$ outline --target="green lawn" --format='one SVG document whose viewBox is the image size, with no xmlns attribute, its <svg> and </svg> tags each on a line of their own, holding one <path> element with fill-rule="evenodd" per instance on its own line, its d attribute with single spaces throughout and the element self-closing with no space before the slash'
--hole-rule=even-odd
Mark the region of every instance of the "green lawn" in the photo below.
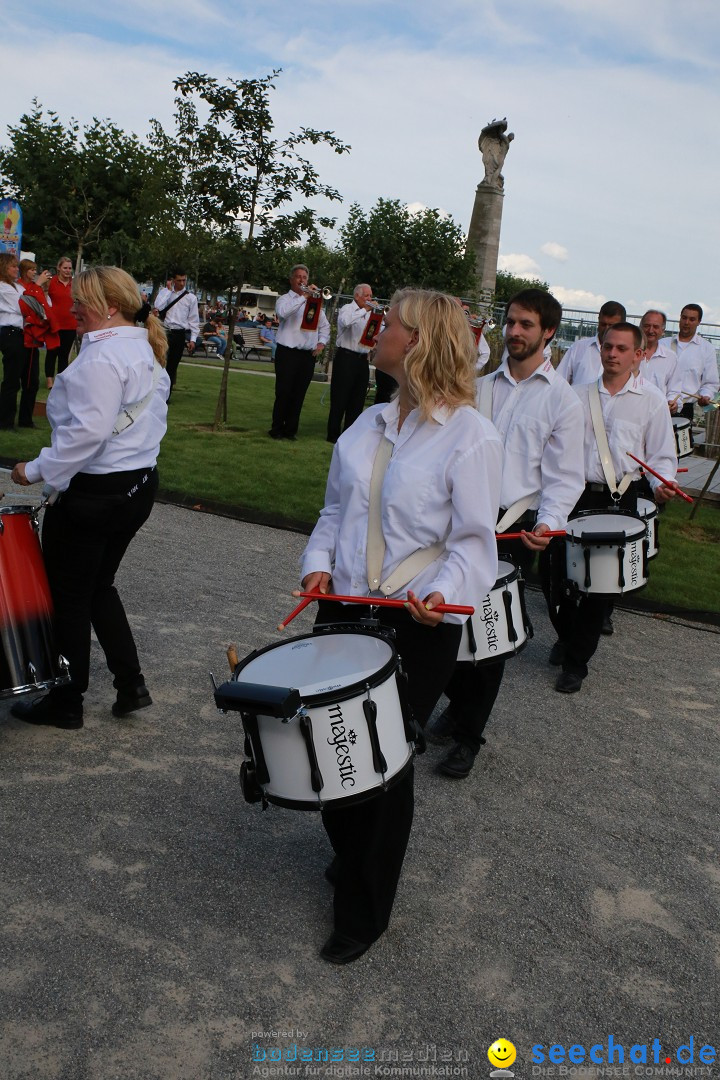
<svg viewBox="0 0 720 1080">
<path fill-rule="evenodd" d="M 321 508 L 332 447 L 325 440 L 329 392 L 328 383 L 312 383 L 307 394 L 297 442 L 271 440 L 268 436 L 274 393 L 274 378 L 232 373 L 229 380 L 228 425 L 222 432 L 213 433 L 212 426 L 221 372 L 184 363 L 170 405 L 168 433 L 162 444 L 159 466 L 162 491 L 197 502 L 219 502 L 285 523 L 314 523 Z M 693 610 L 720 611 L 720 510 L 715 504 L 701 507 L 691 525 L 687 520 L 691 507 L 677 499 L 660 517 L 660 555 L 651 562 L 650 582 L 637 597 Z M 45 418 L 36 418 L 37 430 L 0 432 L 0 457 L 22 461 L 34 456 L 49 440 L 49 427 Z"/>
</svg>

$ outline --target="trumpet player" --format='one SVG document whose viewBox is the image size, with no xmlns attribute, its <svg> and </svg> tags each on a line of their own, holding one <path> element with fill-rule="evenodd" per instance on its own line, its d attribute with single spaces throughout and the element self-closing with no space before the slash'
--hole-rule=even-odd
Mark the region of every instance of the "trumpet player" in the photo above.
<svg viewBox="0 0 720 1080">
<path fill-rule="evenodd" d="M 330 336 L 330 328 L 327 318 L 321 310 L 316 330 L 307 330 L 302 327 L 306 304 L 309 296 L 321 294 L 315 285 L 308 285 L 309 271 L 305 264 L 297 264 L 291 268 L 289 279 L 290 290 L 277 299 L 276 312 L 279 322 L 276 340 L 275 371 L 276 375 L 275 396 L 271 428 L 268 433 L 271 438 L 295 440 L 304 399 L 313 374 L 316 360 L 326 347 Z"/>
<path fill-rule="evenodd" d="M 330 392 L 330 408 L 327 430 L 327 441 L 334 444 L 342 433 L 356 420 L 363 410 L 369 383 L 369 364 L 368 355 L 371 347 L 360 343 L 370 316 L 374 309 L 371 286 L 365 283 L 355 286 L 352 302 L 339 309 L 337 319 L 337 339 L 333 362 Z"/>
</svg>

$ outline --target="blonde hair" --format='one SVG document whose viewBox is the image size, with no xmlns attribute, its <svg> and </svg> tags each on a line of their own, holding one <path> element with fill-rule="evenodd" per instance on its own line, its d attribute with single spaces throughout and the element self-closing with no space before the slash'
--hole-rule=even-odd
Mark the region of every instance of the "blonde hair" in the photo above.
<svg viewBox="0 0 720 1080">
<path fill-rule="evenodd" d="M 98 266 L 83 271 L 73 279 L 72 294 L 75 299 L 97 314 L 104 315 L 109 306 L 116 307 L 123 318 L 130 323 L 136 323 L 145 303 L 137 284 L 127 272 L 117 267 L 107 266 Z M 167 339 L 163 325 L 157 317 L 149 314 L 143 324 L 147 329 L 149 343 L 156 359 L 164 367 L 166 363 L 167 347 Z"/>
<path fill-rule="evenodd" d="M 12 253 L 4 252 L 0 254 L 0 281 L 7 284 L 15 284 L 15 279 L 10 273 L 10 267 L 14 264 L 19 266 L 17 256 Z"/>
<path fill-rule="evenodd" d="M 423 420 L 428 419 L 436 406 L 443 405 L 451 409 L 466 405 L 476 406 L 475 368 L 477 348 L 466 316 L 460 305 L 450 296 L 431 290 L 402 289 L 396 292 L 391 299 L 391 306 L 396 308 L 399 319 L 407 330 L 416 332 L 418 340 L 408 351 L 404 364 L 409 391 L 420 410 Z"/>
</svg>

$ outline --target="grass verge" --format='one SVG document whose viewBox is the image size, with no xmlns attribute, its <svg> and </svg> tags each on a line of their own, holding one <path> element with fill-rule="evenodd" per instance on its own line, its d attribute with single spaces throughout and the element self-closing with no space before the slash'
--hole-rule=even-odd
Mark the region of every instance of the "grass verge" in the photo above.
<svg viewBox="0 0 720 1080">
<path fill-rule="evenodd" d="M 168 432 L 162 444 L 159 463 L 161 490 L 176 501 L 240 510 L 240 517 L 288 527 L 312 527 L 323 504 L 326 479 L 332 448 L 325 440 L 329 398 L 328 383 L 311 383 L 304 405 L 297 442 L 275 441 L 268 437 L 274 394 L 274 379 L 235 373 L 229 379 L 228 425 L 216 434 L 212 428 L 221 372 L 184 363 L 171 401 Z M 637 594 L 637 600 L 695 611 L 720 612 L 720 513 L 716 505 L 702 505 L 691 524 L 688 520 L 690 506 L 677 500 L 660 515 L 660 555 L 651 562 L 649 585 Z M 45 418 L 37 417 L 35 430 L 0 431 L 0 456 L 11 461 L 31 459 L 50 438 L 49 426 Z M 627 594 L 630 603 L 636 594 Z"/>
</svg>

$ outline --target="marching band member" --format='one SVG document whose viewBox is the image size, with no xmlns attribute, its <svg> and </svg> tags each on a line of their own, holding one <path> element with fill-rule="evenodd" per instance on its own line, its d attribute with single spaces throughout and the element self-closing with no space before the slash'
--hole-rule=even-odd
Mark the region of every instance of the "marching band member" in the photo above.
<svg viewBox="0 0 720 1080">
<path fill-rule="evenodd" d="M 327 442 L 335 443 L 343 430 L 347 429 L 363 411 L 370 375 L 368 356 L 371 346 L 359 343 L 373 309 L 371 287 L 367 284 L 357 284 L 354 290 L 352 302 L 341 307 L 338 312 L 336 349 L 333 358 L 330 391 L 330 407 L 327 430 Z"/>
<path fill-rule="evenodd" d="M 118 694 L 111 712 L 120 717 L 152 703 L 143 678 L 134 639 L 113 580 L 127 548 L 151 512 L 158 483 L 156 465 L 160 442 L 166 430 L 169 379 L 164 369 L 167 343 L 161 322 L 151 315 L 133 279 L 120 268 L 100 266 L 80 273 L 73 281 L 73 312 L 84 340 L 76 360 L 57 376 L 48 399 L 47 413 L 52 429 L 51 446 L 43 449 L 33 461 L 16 464 L 11 477 L 18 484 L 44 482 L 61 495 L 45 510 L 42 534 L 43 553 L 54 607 L 54 624 L 58 651 L 69 661 L 70 683 L 53 687 L 47 696 L 14 705 L 10 713 L 27 722 L 74 730 L 83 726 L 83 697 L 89 682 L 91 625 L 103 650 Z"/>
<path fill-rule="evenodd" d="M 591 394 L 598 388 L 603 421 L 614 472 L 614 486 L 623 490 L 618 506 L 636 512 L 641 473 L 627 455 L 630 451 L 668 479 L 674 479 L 677 467 L 673 429 L 664 397 L 658 389 L 635 374 L 643 356 L 643 333 L 637 326 L 623 321 L 606 332 L 602 345 L 602 374 L 597 382 L 573 387 L 581 404 L 584 416 L 584 466 L 587 483 L 575 511 L 608 508 L 612 500 L 612 493 L 603 467 L 592 417 Z M 560 604 L 556 623 L 559 637 L 550 654 L 550 664 L 563 666 L 555 687 L 558 692 L 573 693 L 579 691 L 588 672 L 587 664 L 597 649 L 609 597 L 601 594 L 582 594 L 578 600 L 565 596 Z M 662 504 L 675 496 L 675 490 L 648 474 L 646 478 L 658 503 Z M 564 544 L 558 545 L 560 558 L 565 559 Z M 619 482 L 627 476 L 632 478 L 626 487 Z"/>
<path fill-rule="evenodd" d="M 506 309 L 506 345 L 508 356 L 495 373 L 478 380 L 478 405 L 482 414 L 491 418 L 505 445 L 499 532 L 512 525 L 523 532 L 522 541 L 503 542 L 498 553 L 509 556 L 527 575 L 536 554 L 544 552 L 550 540 L 542 534 L 564 528 L 569 513 L 582 490 L 584 481 L 582 468 L 583 436 L 582 412 L 571 388 L 555 371 L 543 353 L 561 321 L 562 307 L 549 293 L 539 289 L 525 289 L 510 300 Z M 431 739 L 442 742 L 451 736 L 455 744 L 439 766 L 440 773 L 456 779 L 468 777 L 484 739 L 482 734 L 501 686 L 505 666 L 502 660 L 495 664 L 477 666 L 470 662 L 459 662 L 446 690 L 451 706 L 428 728 Z"/>
<path fill-rule="evenodd" d="M 494 529 L 499 501 L 502 449 L 497 432 L 476 412 L 474 372 L 476 348 L 464 314 L 451 298 L 433 291 L 403 290 L 394 296 L 376 345 L 375 364 L 400 384 L 392 403 L 370 407 L 339 439 L 334 450 L 327 485 L 325 505 L 302 559 L 303 589 L 407 597 L 405 609 L 376 608 L 380 622 L 393 628 L 408 680 L 409 697 L 416 721 L 424 726 L 454 667 L 464 616 L 434 612 L 439 603 L 479 605 L 498 573 Z M 343 965 L 360 957 L 387 928 L 413 818 L 413 768 L 396 785 L 360 804 L 323 810 L 322 819 L 336 856 L 329 869 L 335 881 L 334 931 L 320 953 L 327 961 Z M 357 606 L 320 601 L 319 622 L 357 621 Z M 375 474 L 373 506 L 381 526 L 372 537 L 370 485 Z M 378 539 L 380 543 L 381 579 L 371 577 Z M 407 578 L 403 565 L 410 555 L 422 558 Z"/>
<path fill-rule="evenodd" d="M 276 310 L 279 322 L 276 338 L 275 370 L 276 378 L 274 403 L 271 428 L 268 433 L 271 438 L 295 441 L 302 407 L 314 371 L 316 359 L 322 353 L 330 338 L 330 327 L 324 312 L 320 312 L 317 330 L 303 330 L 302 322 L 309 289 L 316 289 L 315 285 L 308 287 L 309 271 L 304 264 L 296 264 L 290 271 L 290 290 L 277 299 Z"/>
<path fill-rule="evenodd" d="M 591 338 L 581 337 L 571 345 L 558 365 L 557 371 L 569 384 L 584 384 L 595 380 L 601 372 L 601 346 L 604 335 L 609 327 L 626 319 L 626 308 L 618 301 L 607 301 L 601 307 L 598 314 L 598 328 L 597 335 Z"/>
<path fill-rule="evenodd" d="M 656 309 L 649 309 L 642 317 L 640 327 L 645 336 L 646 342 L 643 359 L 640 365 L 640 375 L 647 381 L 655 385 L 668 400 L 673 396 L 669 391 L 672 384 L 671 380 L 676 367 L 677 357 L 669 350 L 669 339 L 663 338 L 667 321 L 664 313 Z"/>
</svg>

